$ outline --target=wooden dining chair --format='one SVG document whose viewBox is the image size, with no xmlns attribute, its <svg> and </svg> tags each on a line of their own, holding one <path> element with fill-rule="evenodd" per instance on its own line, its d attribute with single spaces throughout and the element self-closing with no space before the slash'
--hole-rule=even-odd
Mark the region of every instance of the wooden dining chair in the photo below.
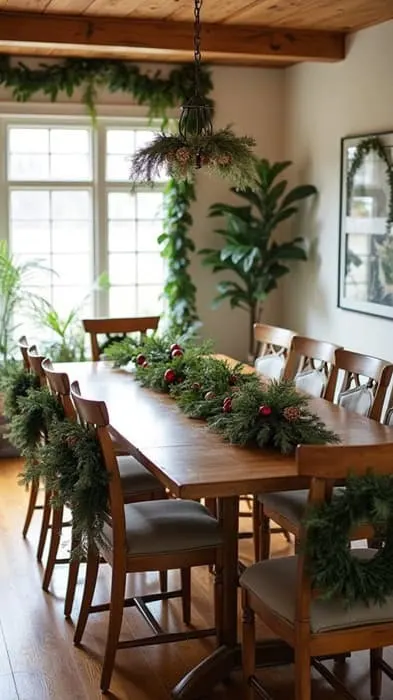
<svg viewBox="0 0 393 700">
<path fill-rule="evenodd" d="M 99 542 L 89 548 L 85 584 L 81 608 L 73 642 L 79 646 L 90 613 L 110 609 L 108 632 L 101 681 L 101 691 L 106 692 L 109 688 L 117 649 L 121 649 L 143 645 L 158 644 L 203 637 L 214 634 L 221 639 L 222 559 L 222 533 L 220 524 L 203 505 L 195 501 L 169 499 L 125 504 L 119 475 L 118 464 L 108 430 L 109 418 L 105 402 L 87 400 L 81 396 L 78 382 L 71 385 L 71 394 L 82 423 L 93 427 L 101 448 L 104 464 L 109 476 L 109 510 L 103 532 L 104 544 Z M 128 601 L 124 599 L 127 573 L 174 569 L 180 569 L 182 574 L 183 606 L 183 619 L 186 624 L 190 623 L 189 599 L 187 593 L 190 586 L 190 566 L 214 565 L 216 570 L 215 595 L 215 629 L 165 633 L 147 608 L 141 597 Z M 134 605 L 140 610 L 155 633 L 152 637 L 119 642 L 124 605 Z M 109 605 L 92 606 L 100 554 L 112 567 L 111 597 Z M 147 596 L 144 600 L 155 600 L 156 596 Z"/>
<path fill-rule="evenodd" d="M 321 341 L 302 336 L 293 335 L 289 353 L 283 372 L 283 378 L 295 382 L 296 387 L 301 391 L 315 397 L 320 397 L 325 394 L 335 362 L 335 353 L 340 347 L 329 342 Z M 269 556 L 270 548 L 270 538 L 272 533 L 283 533 L 289 543 L 292 529 L 288 528 L 279 511 L 275 519 L 276 512 L 265 502 L 265 498 L 269 498 L 271 494 L 254 495 L 253 506 L 254 556 L 256 561 Z M 273 527 L 270 522 L 276 523 Z M 285 500 L 285 494 L 281 495 Z"/>
<path fill-rule="evenodd" d="M 259 323 L 254 323 L 254 339 L 256 346 L 256 351 L 255 368 L 258 373 L 269 379 L 280 379 L 284 371 L 295 332 L 288 329 Z"/>
<path fill-rule="evenodd" d="M 311 396 L 318 397 L 324 396 L 330 375 L 335 362 L 335 352 L 340 346 L 329 342 L 316 340 L 311 338 L 295 335 L 293 338 L 288 358 L 283 375 L 285 379 L 293 380 L 298 389 Z"/>
<path fill-rule="evenodd" d="M 45 489 L 44 496 L 44 502 L 42 506 L 37 504 L 39 490 L 40 484 L 38 479 L 34 479 L 31 484 L 27 511 L 23 531 L 23 537 L 26 537 L 31 521 L 34 510 L 42 510 L 42 516 L 40 532 L 37 550 L 37 560 L 41 562 L 50 524 L 50 516 L 51 512 L 50 499 L 50 494 Z M 38 378 L 42 387 L 46 385 L 46 378 L 41 366 L 44 356 L 40 355 L 36 345 L 32 345 L 26 350 L 26 355 L 30 371 L 34 373 Z M 24 351 L 25 345 L 19 345 L 24 359 L 25 358 Z M 45 439 L 43 435 L 41 439 Z"/>
<path fill-rule="evenodd" d="M 117 456 L 121 485 L 125 503 L 147 500 L 162 499 L 166 497 L 165 489 L 161 484 L 150 472 L 132 456 Z M 41 364 L 46 377 L 50 390 L 62 406 L 67 420 L 76 421 L 77 415 L 71 398 L 69 378 L 67 374 L 55 370 L 50 359 L 46 358 Z M 63 559 L 57 560 L 57 554 L 59 549 L 62 529 L 65 524 L 63 520 L 63 508 L 57 508 L 53 510 L 51 536 L 47 561 L 43 581 L 43 590 L 48 591 L 52 576 L 55 563 L 64 563 Z M 64 612 L 66 617 L 71 616 L 80 562 L 75 556 L 70 561 Z M 161 570 L 160 575 L 161 592 L 165 592 L 167 588 L 167 572 Z M 75 548 L 78 543 L 72 535 L 71 550 Z"/>
<path fill-rule="evenodd" d="M 83 319 L 82 322 L 85 332 L 90 335 L 91 351 L 93 361 L 98 361 L 102 352 L 108 344 L 124 337 L 129 333 L 134 333 L 138 332 L 144 334 L 149 330 L 156 330 L 160 319 L 159 315 L 150 317 L 112 318 Z M 103 344 L 98 341 L 98 335 L 104 335 L 105 339 Z"/>
<path fill-rule="evenodd" d="M 357 601 L 354 607 L 349 607 L 341 598 L 326 600 L 316 597 L 324 591 L 312 591 L 305 554 L 288 557 L 274 558 L 257 563 L 246 570 L 240 578 L 243 606 L 243 628 L 242 651 L 244 679 L 246 688 L 245 700 L 254 700 L 256 693 L 266 699 L 268 695 L 255 675 L 255 614 L 276 635 L 294 649 L 295 677 L 295 700 L 311 700 L 311 666 L 318 670 L 337 692 L 345 697 L 355 699 L 336 676 L 331 673 L 321 661 L 321 657 L 332 657 L 354 651 L 370 649 L 371 679 L 371 695 L 374 700 L 379 700 L 381 693 L 381 671 L 385 670 L 392 679 L 393 670 L 383 661 L 382 654 L 383 646 L 393 645 L 393 595 L 382 605 Z M 330 500 L 332 480 L 345 480 L 349 473 L 356 475 L 365 475 L 371 468 L 376 475 L 392 474 L 392 444 L 367 446 L 301 446 L 297 448 L 296 458 L 298 474 L 311 480 L 308 503 L 312 505 Z M 353 556 L 359 556 L 363 559 L 373 557 L 376 552 L 371 549 L 353 549 Z M 302 542 L 307 538 L 307 532 L 302 530 Z M 360 535 L 354 532 L 351 539 L 358 539 Z M 342 571 L 338 571 L 336 576 L 343 576 Z M 370 521 L 372 504 L 370 500 Z"/>
<path fill-rule="evenodd" d="M 366 415 L 375 420 L 380 421 L 387 390 L 392 379 L 393 365 L 381 359 L 349 351 L 341 348 L 336 350 L 335 361 L 328 383 L 325 394 L 325 399 L 334 402 L 337 392 L 336 388 L 341 371 L 343 375 L 342 383 L 338 386 L 337 403 L 347 410 L 351 410 Z M 259 495 L 258 500 L 259 505 L 258 516 L 260 532 L 259 539 L 260 544 L 259 559 L 268 558 L 270 551 L 270 534 L 269 525 L 271 519 L 294 535 L 296 542 L 300 533 L 302 518 L 306 507 L 308 495 L 307 490 L 296 490 Z"/>
<path fill-rule="evenodd" d="M 30 364 L 28 356 L 28 351 L 31 346 L 28 341 L 25 335 L 24 335 L 19 338 L 18 342 L 18 346 L 22 356 L 23 366 L 26 371 L 30 371 Z"/>
</svg>

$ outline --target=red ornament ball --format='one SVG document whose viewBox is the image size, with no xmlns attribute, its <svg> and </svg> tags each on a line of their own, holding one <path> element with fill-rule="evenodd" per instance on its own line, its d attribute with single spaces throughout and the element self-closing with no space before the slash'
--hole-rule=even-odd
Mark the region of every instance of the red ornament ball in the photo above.
<svg viewBox="0 0 393 700">
<path fill-rule="evenodd" d="M 137 358 L 136 356 L 136 361 L 137 365 L 138 365 L 142 366 L 146 361 L 146 357 L 142 354 L 138 354 Z"/>
<path fill-rule="evenodd" d="M 168 383 L 173 383 L 176 379 L 176 373 L 173 369 L 169 368 L 165 371 L 164 376 L 164 380 Z"/>
<path fill-rule="evenodd" d="M 182 349 L 180 348 L 176 348 L 171 351 L 171 357 L 174 358 L 178 357 L 182 357 L 183 355 L 184 354 Z"/>
<path fill-rule="evenodd" d="M 230 397 L 228 397 L 224 400 L 223 405 L 223 409 L 222 407 L 223 412 L 228 413 L 230 413 L 232 410 L 232 401 Z"/>
<path fill-rule="evenodd" d="M 175 350 L 182 350 L 181 346 L 179 344 L 175 343 L 171 345 L 170 348 L 171 353 Z"/>
<path fill-rule="evenodd" d="M 213 391 L 209 391 L 204 395 L 205 400 L 211 400 L 215 398 L 216 396 Z"/>
<path fill-rule="evenodd" d="M 266 417 L 267 416 L 271 415 L 272 411 L 271 407 L 266 405 L 263 405 L 259 407 L 258 411 L 259 415 Z"/>
</svg>

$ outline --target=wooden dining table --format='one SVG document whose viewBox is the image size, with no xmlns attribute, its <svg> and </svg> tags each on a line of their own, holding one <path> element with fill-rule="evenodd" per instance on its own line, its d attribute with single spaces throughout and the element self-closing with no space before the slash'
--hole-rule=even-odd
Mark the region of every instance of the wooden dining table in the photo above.
<svg viewBox="0 0 393 700">
<path fill-rule="evenodd" d="M 223 442 L 222 438 L 209 430 L 205 422 L 186 417 L 170 397 L 141 387 L 130 372 L 114 369 L 104 362 L 85 362 L 81 363 L 56 363 L 56 369 L 67 373 L 71 381 L 78 380 L 84 396 L 105 401 L 110 418 L 111 430 L 118 443 L 143 463 L 175 497 L 188 499 L 217 498 L 219 515 L 224 532 L 223 607 L 223 624 L 218 636 L 218 648 L 184 677 L 173 690 L 173 697 L 177 699 L 195 700 L 206 696 L 216 683 L 227 678 L 232 670 L 240 665 L 240 647 L 237 635 L 238 603 L 238 531 L 239 497 L 246 494 L 308 487 L 308 482 L 298 476 L 294 455 L 283 455 L 272 449 L 248 448 L 233 446 Z M 344 445 L 373 445 L 391 443 L 393 456 L 393 428 L 348 411 L 322 399 L 310 399 L 310 407 L 328 427 L 336 432 Z M 258 659 L 261 666 L 290 662 L 293 651 L 277 641 L 266 641 L 259 646 Z"/>
</svg>

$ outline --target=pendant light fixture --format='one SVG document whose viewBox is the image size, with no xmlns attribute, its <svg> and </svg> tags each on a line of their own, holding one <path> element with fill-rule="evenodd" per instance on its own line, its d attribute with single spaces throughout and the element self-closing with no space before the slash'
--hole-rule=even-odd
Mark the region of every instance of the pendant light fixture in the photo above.
<svg viewBox="0 0 393 700">
<path fill-rule="evenodd" d="M 150 144 L 138 150 L 131 159 L 131 179 L 134 184 L 141 183 L 153 184 L 160 176 L 164 167 L 169 176 L 175 179 L 194 179 L 197 170 L 203 167 L 210 173 L 225 178 L 234 186 L 238 188 L 252 187 L 255 183 L 255 158 L 252 152 L 255 140 L 246 136 L 238 138 L 229 127 L 214 132 L 212 122 L 212 111 L 209 104 L 201 93 L 200 85 L 201 69 L 201 25 L 200 16 L 203 0 L 194 0 L 194 93 L 182 107 L 178 127 L 178 135 L 164 134 L 157 135 Z"/>
</svg>

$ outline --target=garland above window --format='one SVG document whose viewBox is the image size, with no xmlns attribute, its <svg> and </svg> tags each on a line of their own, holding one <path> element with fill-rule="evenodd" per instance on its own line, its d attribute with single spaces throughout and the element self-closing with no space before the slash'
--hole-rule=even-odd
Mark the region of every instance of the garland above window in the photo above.
<svg viewBox="0 0 393 700">
<path fill-rule="evenodd" d="M 346 186 L 347 188 L 347 201 L 349 206 L 354 190 L 354 182 L 356 174 L 364 164 L 368 155 L 373 152 L 385 163 L 386 169 L 386 175 L 389 192 L 389 198 L 387 210 L 386 225 L 386 234 L 389 235 L 393 224 L 393 164 L 390 158 L 388 150 L 384 146 L 380 138 L 373 136 L 361 141 L 356 147 L 354 157 L 348 170 Z"/>
<path fill-rule="evenodd" d="M 8 55 L 0 55 L 0 86 L 11 88 L 13 97 L 18 101 L 26 102 L 41 91 L 55 102 L 62 93 L 71 98 L 76 88 L 82 88 L 83 101 L 92 117 L 96 115 L 97 90 L 106 88 L 111 92 L 122 92 L 132 94 L 138 104 L 148 106 L 150 118 L 160 118 L 165 126 L 168 120 L 167 110 L 174 108 L 184 99 L 185 95 L 192 93 L 194 84 L 194 70 L 192 65 L 181 65 L 173 69 L 164 77 L 161 70 L 152 72 L 142 70 L 138 64 L 123 61 L 104 59 L 88 59 L 70 58 L 51 64 L 41 64 L 34 70 L 22 62 L 13 64 Z M 206 94 L 213 88 L 209 69 L 203 68 L 200 74 L 200 82 L 202 94 Z M 212 101 L 206 98 L 208 105 L 212 108 Z"/>
</svg>

